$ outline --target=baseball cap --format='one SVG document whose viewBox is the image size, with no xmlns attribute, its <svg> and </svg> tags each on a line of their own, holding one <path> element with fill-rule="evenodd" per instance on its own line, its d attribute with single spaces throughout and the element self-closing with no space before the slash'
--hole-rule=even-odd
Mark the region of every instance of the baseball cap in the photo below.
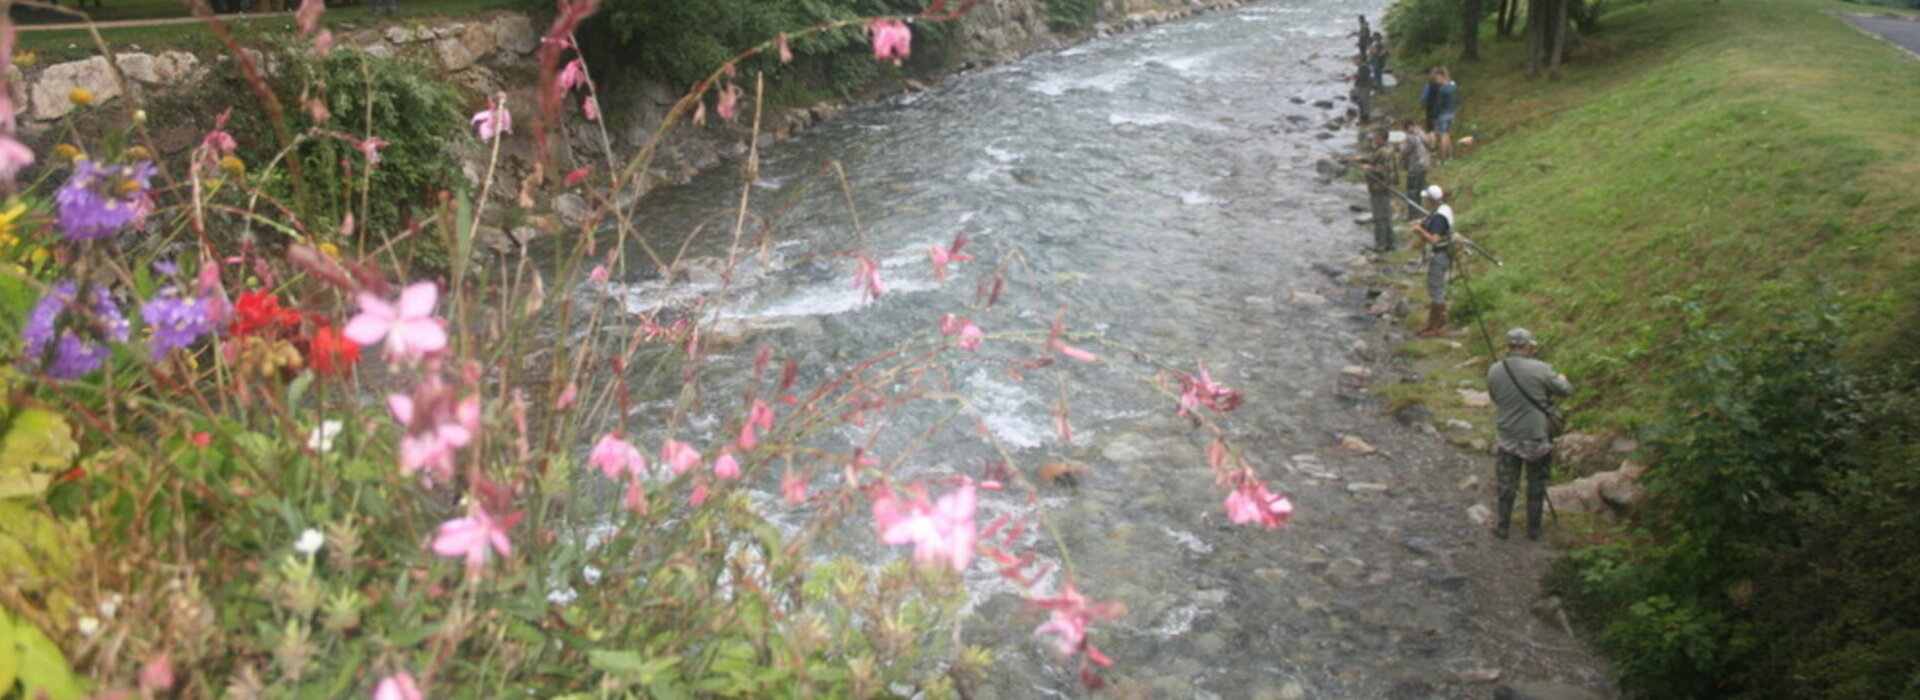
<svg viewBox="0 0 1920 700">
<path fill-rule="evenodd" d="M 1437 184 L 1428 186 L 1424 193 L 1426 197 L 1438 201 L 1444 199 L 1444 190 Z"/>
<path fill-rule="evenodd" d="M 1533 335 L 1528 329 L 1522 328 L 1515 328 L 1507 332 L 1507 337 L 1508 345 L 1514 347 L 1526 347 L 1536 345 L 1536 341 Z"/>
</svg>

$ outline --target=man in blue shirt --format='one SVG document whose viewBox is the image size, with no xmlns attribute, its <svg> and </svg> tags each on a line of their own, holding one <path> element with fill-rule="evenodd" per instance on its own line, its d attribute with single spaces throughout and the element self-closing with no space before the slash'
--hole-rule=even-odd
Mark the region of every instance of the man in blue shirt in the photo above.
<svg viewBox="0 0 1920 700">
<path fill-rule="evenodd" d="M 1431 70 L 1429 83 L 1422 88 L 1421 101 L 1425 108 L 1428 129 L 1437 136 L 1439 156 L 1442 161 L 1450 160 L 1452 141 L 1450 133 L 1456 117 L 1459 100 L 1457 84 L 1451 79 L 1449 69 L 1444 66 L 1437 66 Z"/>
</svg>

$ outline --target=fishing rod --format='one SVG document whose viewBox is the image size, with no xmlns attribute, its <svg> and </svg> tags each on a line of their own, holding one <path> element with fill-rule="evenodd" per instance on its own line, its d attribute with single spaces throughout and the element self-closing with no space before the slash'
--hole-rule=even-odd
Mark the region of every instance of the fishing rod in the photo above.
<svg viewBox="0 0 1920 700">
<path fill-rule="evenodd" d="M 1368 177 L 1379 180 L 1383 188 L 1407 203 L 1423 215 L 1431 216 L 1432 212 L 1421 205 L 1419 201 L 1387 184 L 1384 178 L 1373 172 L 1367 172 Z M 1466 248 L 1492 262 L 1497 266 L 1504 266 L 1503 262 L 1486 249 L 1457 231 L 1451 237 L 1463 244 Z"/>
</svg>

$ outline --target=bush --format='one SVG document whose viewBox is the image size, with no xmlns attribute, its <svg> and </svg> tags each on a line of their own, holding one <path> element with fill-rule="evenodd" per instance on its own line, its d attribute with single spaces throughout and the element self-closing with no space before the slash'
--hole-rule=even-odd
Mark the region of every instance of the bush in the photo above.
<svg viewBox="0 0 1920 700">
<path fill-rule="evenodd" d="M 1403 60 L 1425 55 L 1447 44 L 1460 34 L 1460 17 L 1464 10 L 1459 0 L 1401 0 L 1390 7 L 1382 21 L 1386 35 L 1391 42 L 1396 56 Z"/>
</svg>

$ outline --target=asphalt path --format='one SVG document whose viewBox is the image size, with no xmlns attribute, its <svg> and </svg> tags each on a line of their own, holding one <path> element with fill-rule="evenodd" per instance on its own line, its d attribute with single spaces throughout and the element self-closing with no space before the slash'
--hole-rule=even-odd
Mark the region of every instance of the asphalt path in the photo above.
<svg viewBox="0 0 1920 700">
<path fill-rule="evenodd" d="M 1911 55 L 1920 58 L 1920 20 L 1883 16 L 1843 15 L 1844 19 L 1860 30 L 1879 37 L 1904 49 Z"/>
</svg>

